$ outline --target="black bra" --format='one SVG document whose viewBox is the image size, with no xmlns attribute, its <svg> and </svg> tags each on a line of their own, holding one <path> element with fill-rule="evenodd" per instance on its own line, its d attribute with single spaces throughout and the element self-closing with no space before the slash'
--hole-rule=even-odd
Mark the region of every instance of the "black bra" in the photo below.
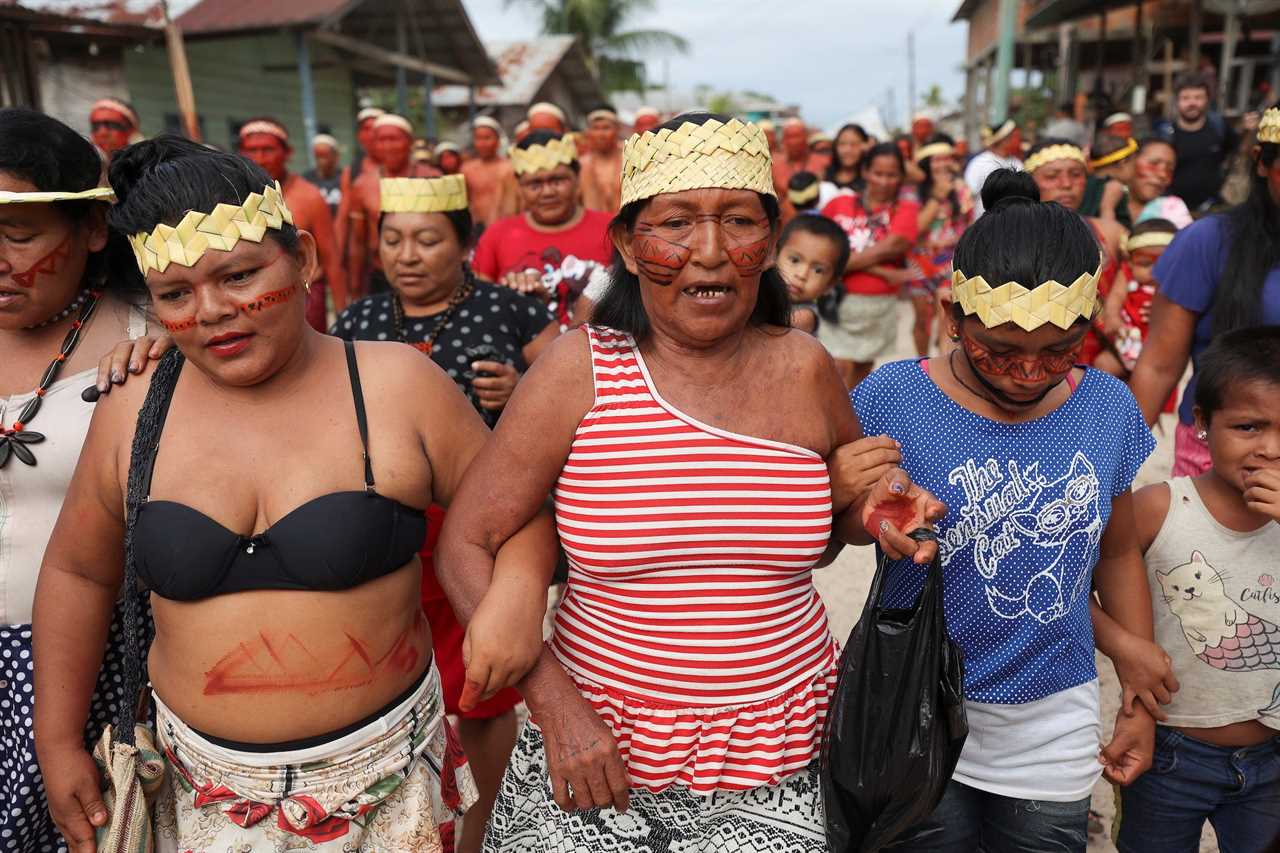
<svg viewBox="0 0 1280 853">
<path fill-rule="evenodd" d="M 191 601 L 240 591 L 274 589 L 325 591 L 350 589 L 400 569 L 422 548 L 428 528 L 424 512 L 376 493 L 368 448 L 367 420 L 353 345 L 347 340 L 345 348 L 364 460 L 365 489 L 337 492 L 314 498 L 286 514 L 259 535 L 238 535 L 197 510 L 179 502 L 147 499 L 138 509 L 133 544 L 138 576 L 156 594 L 168 600 Z M 143 494 L 148 496 L 158 448 L 158 438 L 146 462 Z M 158 416 L 162 431 L 170 394 Z"/>
</svg>

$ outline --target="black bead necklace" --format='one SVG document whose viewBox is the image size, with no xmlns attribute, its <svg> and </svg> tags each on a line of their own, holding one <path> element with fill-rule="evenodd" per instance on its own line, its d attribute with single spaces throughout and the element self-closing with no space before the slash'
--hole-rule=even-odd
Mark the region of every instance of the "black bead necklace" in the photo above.
<svg viewBox="0 0 1280 853">
<path fill-rule="evenodd" d="M 78 315 L 63 340 L 57 356 L 44 372 L 31 400 L 23 407 L 18 417 L 10 427 L 0 427 L 0 468 L 5 467 L 12 455 L 28 466 L 36 466 L 36 457 L 29 446 L 46 440 L 44 434 L 27 429 L 28 424 L 37 414 L 48 390 L 56 381 L 64 365 L 79 343 L 83 331 L 95 311 L 101 296 L 101 291 L 89 290 Z"/>
<path fill-rule="evenodd" d="M 463 281 L 452 294 L 446 308 L 435 316 L 436 322 L 423 342 L 410 344 L 430 357 L 433 350 L 435 341 L 441 332 L 445 329 L 460 306 L 469 299 L 475 288 L 475 276 L 468 263 L 463 265 Z M 393 314 L 393 334 L 399 342 L 409 343 L 404 328 L 405 316 L 402 302 L 398 292 L 393 288 L 391 293 Z"/>
</svg>

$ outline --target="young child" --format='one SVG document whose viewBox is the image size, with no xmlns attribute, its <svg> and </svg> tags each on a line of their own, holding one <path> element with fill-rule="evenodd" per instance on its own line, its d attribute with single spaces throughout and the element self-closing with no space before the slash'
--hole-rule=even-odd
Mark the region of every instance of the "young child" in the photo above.
<svg viewBox="0 0 1280 853">
<path fill-rule="evenodd" d="M 803 215 L 795 217 L 785 228 L 780 236 L 777 252 L 777 267 L 788 287 L 788 293 L 793 305 L 791 319 L 792 326 L 810 334 L 816 334 L 819 322 L 818 300 L 833 289 L 848 261 L 850 250 L 848 239 L 843 229 L 833 221 L 819 215 Z"/>
<path fill-rule="evenodd" d="M 1177 232 L 1175 224 L 1165 219 L 1150 219 L 1137 224 L 1125 243 L 1127 261 L 1120 270 L 1129 274 L 1117 279 L 1128 283 L 1123 289 L 1117 284 L 1116 290 L 1123 290 L 1123 300 L 1119 306 L 1121 325 L 1113 340 L 1116 352 L 1114 356 L 1106 352 L 1101 356 L 1118 357 L 1126 374 L 1134 370 L 1148 333 L 1150 305 L 1156 290 L 1156 283 L 1152 273 L 1153 267 Z M 1121 294 L 1115 294 L 1119 303 Z"/>
<path fill-rule="evenodd" d="M 1180 687 L 1166 707 L 1167 718 L 1158 726 L 1152 769 L 1122 791 L 1117 843 L 1120 853 L 1195 853 L 1206 819 L 1214 826 L 1222 850 L 1259 852 L 1280 849 L 1280 586 L 1277 556 L 1280 552 L 1280 326 L 1264 326 L 1235 331 L 1220 337 L 1199 357 L 1195 415 L 1200 437 L 1208 443 L 1213 467 L 1202 476 L 1178 478 L 1142 489 L 1134 496 L 1137 531 L 1148 571 L 1156 640 L 1170 658 Z"/>
<path fill-rule="evenodd" d="M 791 176 L 788 182 L 788 199 L 794 208 L 797 214 L 817 213 L 817 205 L 820 195 L 820 181 L 817 175 L 808 171 L 800 171 Z"/>
</svg>

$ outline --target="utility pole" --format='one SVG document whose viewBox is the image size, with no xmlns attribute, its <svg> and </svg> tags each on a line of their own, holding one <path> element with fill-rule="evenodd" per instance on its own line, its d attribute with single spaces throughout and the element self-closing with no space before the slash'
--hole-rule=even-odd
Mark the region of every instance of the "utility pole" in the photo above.
<svg viewBox="0 0 1280 853">
<path fill-rule="evenodd" d="M 1011 73 L 1014 56 L 1014 44 L 1018 2 L 1014 0 L 999 0 L 999 34 L 996 58 L 997 62 L 992 109 L 991 123 L 994 127 L 1004 122 L 1008 117 L 1009 109 Z"/>
<path fill-rule="evenodd" d="M 907 120 L 913 122 L 916 114 L 916 69 L 914 35 L 914 31 L 909 31 L 907 35 L 908 75 L 908 115 Z"/>
</svg>

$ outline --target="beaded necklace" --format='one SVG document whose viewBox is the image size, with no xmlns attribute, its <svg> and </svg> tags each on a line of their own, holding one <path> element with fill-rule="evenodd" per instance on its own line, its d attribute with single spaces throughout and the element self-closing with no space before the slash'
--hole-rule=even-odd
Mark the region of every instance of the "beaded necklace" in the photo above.
<svg viewBox="0 0 1280 853">
<path fill-rule="evenodd" d="M 468 264 L 463 264 L 463 281 L 451 296 L 448 305 L 440 314 L 436 315 L 436 322 L 423 342 L 410 344 L 430 357 L 436 339 L 448 324 L 457 310 L 471 295 L 475 288 L 475 275 Z M 404 329 L 404 320 L 405 316 L 402 302 L 398 292 L 392 287 L 393 331 L 395 339 L 404 343 L 408 343 Z"/>
<path fill-rule="evenodd" d="M 65 363 L 74 351 L 80 340 L 83 330 L 93 315 L 101 297 L 101 291 L 89 290 L 79 313 L 60 345 L 58 354 L 44 372 L 31 400 L 23 407 L 18 417 L 9 428 L 0 427 L 0 468 L 4 468 L 12 455 L 28 466 L 36 466 L 36 458 L 29 446 L 46 440 L 44 434 L 27 429 L 29 421 L 35 417 L 49 388 L 55 383 Z"/>
<path fill-rule="evenodd" d="M 35 325 L 23 328 L 28 331 L 42 329 L 57 324 L 79 310 L 90 296 L 90 290 L 82 289 L 66 307 L 51 317 Z"/>
</svg>

